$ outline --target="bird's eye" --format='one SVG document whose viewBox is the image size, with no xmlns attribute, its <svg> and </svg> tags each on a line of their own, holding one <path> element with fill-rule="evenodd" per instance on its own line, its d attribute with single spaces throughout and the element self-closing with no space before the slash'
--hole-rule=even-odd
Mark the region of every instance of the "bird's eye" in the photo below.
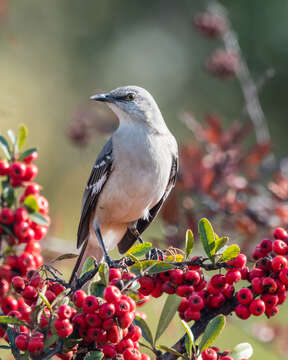
<svg viewBox="0 0 288 360">
<path fill-rule="evenodd" d="M 128 101 L 133 101 L 135 99 L 135 95 L 133 93 L 129 93 L 126 97 L 125 100 Z"/>
</svg>

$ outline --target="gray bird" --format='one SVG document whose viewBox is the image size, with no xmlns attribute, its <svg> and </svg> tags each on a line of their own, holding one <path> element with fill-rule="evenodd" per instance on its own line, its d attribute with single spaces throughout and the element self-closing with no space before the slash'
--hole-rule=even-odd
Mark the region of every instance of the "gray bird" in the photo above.
<svg viewBox="0 0 288 360">
<path fill-rule="evenodd" d="M 85 254 L 93 255 L 99 264 L 105 258 L 105 262 L 112 263 L 106 251 L 112 250 L 118 244 L 118 249 L 121 254 L 127 251 L 140 236 L 153 220 L 175 184 L 178 166 L 178 157 L 177 142 L 167 127 L 160 111 L 155 101 L 149 92 L 137 86 L 124 86 L 103 94 L 98 94 L 91 97 L 92 100 L 106 102 L 119 119 L 119 126 L 104 146 L 93 167 L 83 197 L 81 216 L 77 236 L 77 249 L 84 243 L 87 247 Z"/>
</svg>

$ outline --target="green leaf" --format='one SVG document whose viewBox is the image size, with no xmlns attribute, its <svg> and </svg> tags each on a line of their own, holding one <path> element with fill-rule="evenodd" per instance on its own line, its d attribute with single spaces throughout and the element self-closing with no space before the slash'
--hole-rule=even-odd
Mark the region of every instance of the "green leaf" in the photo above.
<svg viewBox="0 0 288 360">
<path fill-rule="evenodd" d="M 163 351 L 168 352 L 184 359 L 186 359 L 185 356 L 174 349 L 170 347 L 163 345 L 158 345 L 157 348 Z"/>
<path fill-rule="evenodd" d="M 19 127 L 18 131 L 17 140 L 17 148 L 20 150 L 25 144 L 28 133 L 28 130 L 26 126 L 22 124 Z"/>
<path fill-rule="evenodd" d="M 2 195 L 3 199 L 9 208 L 10 207 L 14 204 L 15 198 L 14 190 L 11 186 L 7 185 L 3 188 L 3 190 Z"/>
<path fill-rule="evenodd" d="M 20 353 L 20 352 L 18 348 L 16 347 L 15 343 L 15 339 L 17 335 L 14 329 L 7 327 L 6 331 L 10 345 L 11 345 L 11 351 L 16 360 L 17 358 L 18 360 Z"/>
<path fill-rule="evenodd" d="M 15 133 L 14 134 L 13 130 L 9 129 L 7 132 L 13 146 L 13 153 L 17 152 L 17 139 Z"/>
<path fill-rule="evenodd" d="M 28 195 L 24 200 L 24 204 L 28 209 L 31 212 L 37 212 L 39 209 L 38 203 L 36 197 L 33 195 Z"/>
<path fill-rule="evenodd" d="M 141 261 L 141 267 L 140 264 L 135 264 L 130 267 L 130 271 L 137 275 L 139 275 L 143 272 L 147 272 L 149 274 L 154 274 L 170 270 L 176 268 L 174 265 L 157 260 L 143 260 L 145 261 Z"/>
<path fill-rule="evenodd" d="M 218 254 L 216 253 L 222 248 L 229 242 L 229 238 L 225 236 L 224 237 L 218 238 L 215 240 L 215 245 L 214 254 Z"/>
<path fill-rule="evenodd" d="M 88 291 L 89 295 L 92 295 L 98 297 L 103 297 L 104 290 L 106 286 L 99 281 L 94 281 L 96 282 L 90 282 L 89 288 Z"/>
<path fill-rule="evenodd" d="M 1 228 L 9 235 L 13 237 L 15 236 L 12 231 L 8 226 L 1 223 L 0 224 Z"/>
<path fill-rule="evenodd" d="M 201 339 L 199 346 L 199 351 L 201 352 L 212 344 L 218 336 L 224 327 L 225 325 L 225 318 L 223 315 L 219 315 L 213 319 L 209 322 Z"/>
<path fill-rule="evenodd" d="M 55 343 L 57 343 L 57 342 L 59 338 L 58 336 L 54 334 L 55 335 L 51 335 L 47 340 L 45 343 L 44 347 L 44 351 L 48 349 Z"/>
<path fill-rule="evenodd" d="M 3 324 L 18 325 L 22 325 L 27 326 L 27 324 L 23 321 L 19 319 L 15 318 L 11 316 L 2 315 L 4 316 L 0 316 L 0 323 Z"/>
<path fill-rule="evenodd" d="M 29 217 L 34 223 L 45 226 L 49 226 L 50 223 L 49 220 L 40 213 L 38 212 L 32 212 L 34 213 L 29 213 Z"/>
<path fill-rule="evenodd" d="M 90 352 L 85 356 L 84 360 L 101 360 L 104 356 L 103 352 L 99 351 L 93 351 L 91 352 Z"/>
<path fill-rule="evenodd" d="M 142 331 L 142 335 L 147 342 L 153 347 L 154 345 L 153 341 L 153 337 L 150 329 L 145 321 L 140 316 L 136 316 L 134 322 L 136 325 L 140 327 Z"/>
<path fill-rule="evenodd" d="M 192 232 L 189 228 L 186 232 L 186 237 L 185 250 L 185 254 L 187 260 L 192 251 L 194 244 L 194 237 Z"/>
<path fill-rule="evenodd" d="M 7 345 L 0 345 L 0 349 L 8 349 L 6 350 L 11 349 L 11 347 Z"/>
<path fill-rule="evenodd" d="M 100 264 L 98 272 L 103 284 L 107 286 L 109 283 L 109 268 L 108 264 L 104 262 Z"/>
<path fill-rule="evenodd" d="M 78 257 L 78 254 L 68 253 L 66 254 L 64 254 L 59 256 L 51 261 L 50 260 L 50 264 L 52 264 L 56 262 L 68 259 L 72 259 Z"/>
<path fill-rule="evenodd" d="M 94 269 L 95 267 L 95 258 L 92 256 L 88 256 L 85 261 L 82 267 L 80 277 L 84 275 L 87 272 Z"/>
<path fill-rule="evenodd" d="M 155 339 L 155 343 L 164 332 L 165 331 L 172 320 L 176 312 L 181 301 L 181 297 L 180 297 L 175 294 L 171 295 L 168 295 L 168 296 L 165 303 L 161 313 L 156 332 Z"/>
<path fill-rule="evenodd" d="M 136 257 L 140 257 L 144 255 L 151 249 L 152 245 L 152 243 L 148 242 L 144 242 L 146 243 L 142 243 L 135 245 L 128 250 L 127 255 L 131 254 Z"/>
<path fill-rule="evenodd" d="M 8 160 L 12 159 L 11 158 L 11 154 L 8 142 L 7 141 L 1 134 L 0 136 L 0 146 L 2 149 Z"/>
<path fill-rule="evenodd" d="M 37 151 L 37 149 L 36 148 L 32 148 L 30 149 L 29 149 L 25 151 L 19 155 L 18 160 L 20 161 L 31 155 L 33 153 Z"/>
<path fill-rule="evenodd" d="M 185 344 L 186 351 L 190 358 L 192 353 L 192 348 L 194 348 L 194 345 L 195 341 L 194 336 L 192 332 L 192 331 L 187 323 L 183 320 L 181 320 L 181 322 L 186 331 Z"/>
<path fill-rule="evenodd" d="M 213 255 L 213 251 L 215 247 L 215 239 L 214 232 L 212 226 L 209 221 L 205 218 L 202 218 L 199 222 L 199 227 L 198 225 L 200 238 L 204 249 L 207 255 L 214 264 L 215 259 Z"/>
<path fill-rule="evenodd" d="M 251 345 L 248 343 L 241 343 L 237 345 L 236 345 L 232 351 L 231 354 L 234 360 L 248 359 L 252 357 L 253 353 L 253 349 Z"/>
<path fill-rule="evenodd" d="M 226 248 L 222 255 L 220 260 L 221 262 L 225 262 L 230 260 L 238 256 L 240 252 L 240 249 L 238 245 L 236 244 L 232 244 L 234 245 L 230 245 L 227 249 Z"/>
<path fill-rule="evenodd" d="M 39 295 L 42 300 L 47 307 L 50 311 L 51 312 L 52 312 L 52 308 L 50 303 L 44 293 L 40 292 Z"/>
</svg>

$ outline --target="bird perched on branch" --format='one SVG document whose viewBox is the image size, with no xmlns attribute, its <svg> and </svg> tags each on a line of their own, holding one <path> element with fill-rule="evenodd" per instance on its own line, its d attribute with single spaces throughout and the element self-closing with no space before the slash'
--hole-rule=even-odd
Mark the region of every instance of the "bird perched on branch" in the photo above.
<svg viewBox="0 0 288 360">
<path fill-rule="evenodd" d="M 99 265 L 104 256 L 106 262 L 111 265 L 112 261 L 106 252 L 117 246 L 121 254 L 127 251 L 138 238 L 141 242 L 140 236 L 153 220 L 175 184 L 178 166 L 178 153 L 176 140 L 167 127 L 157 104 L 149 92 L 142 88 L 135 86 L 124 86 L 103 94 L 93 95 L 90 99 L 106 103 L 119 119 L 119 126 L 104 146 L 93 167 L 83 197 L 81 216 L 77 236 L 77 245 L 78 249 L 83 243 L 87 246 L 85 254 L 94 255 Z"/>
</svg>

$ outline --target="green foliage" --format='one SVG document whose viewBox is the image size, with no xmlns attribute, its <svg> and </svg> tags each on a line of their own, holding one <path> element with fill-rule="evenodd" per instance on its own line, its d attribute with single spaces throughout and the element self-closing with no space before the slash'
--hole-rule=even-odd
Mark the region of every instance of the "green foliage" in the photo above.
<svg viewBox="0 0 288 360">
<path fill-rule="evenodd" d="M 109 268 L 108 264 L 104 262 L 100 264 L 98 272 L 102 283 L 106 286 L 109 284 Z"/>
<path fill-rule="evenodd" d="M 192 332 L 192 331 L 187 323 L 183 320 L 181 320 L 181 322 L 184 327 L 186 332 L 185 341 L 185 345 L 186 353 L 188 354 L 189 358 L 191 358 L 192 352 L 192 348 L 195 353 L 195 341 L 194 336 Z"/>
<path fill-rule="evenodd" d="M 204 333 L 202 336 L 199 346 L 199 351 L 201 352 L 212 344 L 219 335 L 223 329 L 225 325 L 226 320 L 224 316 L 222 315 L 218 315 L 218 316 L 211 320 L 206 328 Z"/>
<path fill-rule="evenodd" d="M 1 315 L 0 318 L 0 322 L 1 324 L 18 325 L 23 325 L 27 326 L 27 324 L 23 321 L 17 318 L 11 317 L 13 316 Z"/>
<path fill-rule="evenodd" d="M 193 249 L 194 243 L 194 238 L 193 233 L 189 228 L 186 232 L 185 245 L 185 255 L 186 259 L 188 259 Z"/>
<path fill-rule="evenodd" d="M 92 256 L 88 256 L 85 261 L 82 267 L 80 277 L 84 275 L 87 272 L 94 269 L 95 267 L 95 258 Z"/>
<path fill-rule="evenodd" d="M 157 348 L 163 351 L 168 352 L 177 356 L 181 358 L 186 359 L 186 357 L 185 356 L 174 349 L 170 347 L 163 345 L 158 345 Z"/>
<path fill-rule="evenodd" d="M 151 249 L 152 245 L 152 243 L 148 242 L 143 243 L 137 244 L 130 248 L 126 254 L 128 256 L 132 254 L 132 255 L 136 257 L 140 257 L 144 255 Z"/>
<path fill-rule="evenodd" d="M 94 352 L 90 352 L 85 356 L 84 360 L 101 360 L 104 356 L 104 354 L 100 351 L 92 351 Z"/>
<path fill-rule="evenodd" d="M 37 212 L 32 212 L 30 213 L 29 214 L 29 218 L 34 222 L 40 225 L 49 226 L 49 222 L 46 217 L 44 217 L 41 213 Z"/>
<path fill-rule="evenodd" d="M 35 196 L 33 195 L 27 195 L 29 196 L 25 197 L 24 202 L 25 207 L 27 208 L 29 212 L 38 212 L 39 208 L 37 200 Z"/>
<path fill-rule="evenodd" d="M 0 136 L 0 146 L 2 149 L 4 153 L 8 160 L 11 160 L 11 156 L 10 149 L 9 145 L 6 139 L 1 135 Z"/>
<path fill-rule="evenodd" d="M 88 291 L 90 295 L 93 295 L 97 297 L 103 297 L 103 293 L 106 286 L 99 281 L 95 281 L 90 283 Z"/>
<path fill-rule="evenodd" d="M 30 149 L 29 149 L 25 151 L 19 155 L 18 160 L 20 161 L 24 159 L 33 153 L 37 151 L 37 149 L 36 148 L 32 148 Z"/>
<path fill-rule="evenodd" d="M 180 297 L 175 294 L 171 295 L 168 295 L 165 303 L 161 313 L 157 328 L 154 342 L 156 342 L 159 338 L 164 332 L 165 331 L 172 320 L 176 312 L 181 301 L 181 297 Z"/>
<path fill-rule="evenodd" d="M 136 316 L 134 322 L 136 325 L 140 327 L 142 331 L 142 335 L 147 342 L 153 347 L 154 345 L 153 337 L 151 331 L 149 327 L 145 321 L 145 320 L 140 317 L 141 316 Z"/>
<path fill-rule="evenodd" d="M 28 130 L 26 126 L 22 124 L 19 127 L 18 131 L 17 140 L 17 147 L 19 151 L 24 145 L 25 145 L 28 133 Z"/>
<path fill-rule="evenodd" d="M 238 245 L 236 244 L 232 244 L 234 245 L 230 245 L 227 249 L 225 249 L 220 259 L 220 261 L 225 262 L 230 260 L 238 256 L 240 252 L 240 249 Z"/>
<path fill-rule="evenodd" d="M 144 272 L 148 274 L 155 274 L 166 271 L 174 269 L 176 266 L 157 260 L 145 260 L 130 266 L 129 270 L 135 274 L 138 275 L 142 274 Z"/>
<path fill-rule="evenodd" d="M 215 245 L 215 235 L 212 226 L 209 221 L 205 218 L 202 218 L 199 222 L 198 228 L 199 230 L 200 239 L 202 243 L 204 249 L 207 255 L 212 262 L 213 264 L 215 261 L 214 253 Z"/>
<path fill-rule="evenodd" d="M 50 264 L 52 264 L 56 262 L 68 259 L 72 259 L 78 257 L 78 255 L 76 254 L 70 253 L 66 253 L 68 254 L 64 254 L 59 256 L 51 261 Z"/>
<path fill-rule="evenodd" d="M 217 237 L 215 241 L 215 246 L 214 253 L 217 254 L 219 250 L 223 248 L 229 241 L 229 238 L 225 236 L 219 238 Z"/>
</svg>

